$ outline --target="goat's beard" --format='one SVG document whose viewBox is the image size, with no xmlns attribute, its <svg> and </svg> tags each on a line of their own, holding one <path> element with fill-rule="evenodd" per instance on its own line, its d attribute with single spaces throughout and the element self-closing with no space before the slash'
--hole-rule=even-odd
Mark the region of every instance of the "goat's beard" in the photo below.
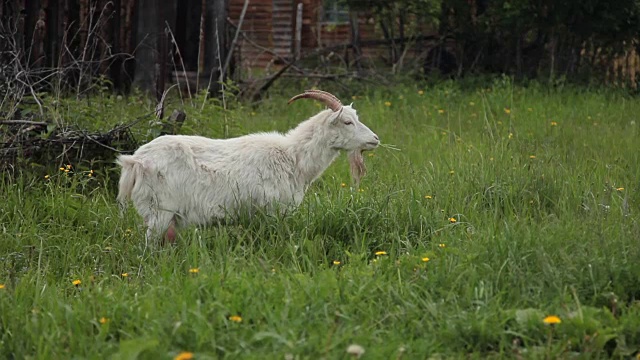
<svg viewBox="0 0 640 360">
<path fill-rule="evenodd" d="M 364 159 L 362 154 L 364 150 L 357 149 L 359 150 L 354 150 L 348 153 L 348 159 L 350 166 L 350 170 L 352 179 L 356 187 L 359 185 L 360 180 L 366 173 L 366 167 L 364 163 Z"/>
</svg>

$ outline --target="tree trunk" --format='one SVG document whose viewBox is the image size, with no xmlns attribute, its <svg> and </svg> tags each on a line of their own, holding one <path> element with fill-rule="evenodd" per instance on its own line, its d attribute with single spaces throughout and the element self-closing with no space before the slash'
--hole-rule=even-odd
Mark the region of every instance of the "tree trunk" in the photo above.
<svg viewBox="0 0 640 360">
<path fill-rule="evenodd" d="M 355 10 L 350 9 L 349 12 L 350 23 L 351 35 L 351 42 L 353 47 L 354 55 L 354 63 L 359 74 L 362 70 L 361 62 L 362 54 L 362 50 L 360 44 L 360 32 L 358 20 L 359 20 L 359 13 Z"/>
<path fill-rule="evenodd" d="M 171 1 L 151 0 L 138 0 L 136 19 L 137 17 L 136 36 L 138 47 L 135 54 L 136 66 L 133 84 L 144 92 L 155 93 L 159 90 L 156 86 L 160 83 L 158 77 L 162 74 L 166 74 L 166 71 L 157 71 L 167 66 L 166 62 L 161 64 L 159 63 L 160 59 L 158 46 L 161 40 L 164 36 L 165 22 L 174 28 L 177 1 L 173 0 Z"/>
<path fill-rule="evenodd" d="M 217 96 L 222 89 L 221 82 L 225 80 L 221 77 L 221 69 L 223 66 L 229 50 L 229 45 L 227 29 L 227 0 L 207 0 L 205 26 L 205 38 L 206 45 L 205 72 L 209 77 L 209 83 L 208 87 L 209 91 L 213 96 Z"/>
</svg>

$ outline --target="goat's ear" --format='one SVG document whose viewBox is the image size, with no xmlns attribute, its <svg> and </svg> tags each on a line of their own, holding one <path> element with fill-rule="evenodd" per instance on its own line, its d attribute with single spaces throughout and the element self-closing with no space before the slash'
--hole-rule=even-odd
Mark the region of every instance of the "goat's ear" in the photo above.
<svg viewBox="0 0 640 360">
<path fill-rule="evenodd" d="M 352 107 L 353 107 L 353 102 L 351 102 L 349 106 Z"/>
<path fill-rule="evenodd" d="M 335 113 L 331 115 L 331 118 L 330 123 L 333 125 L 338 124 L 339 121 L 342 115 L 343 109 L 342 111 L 342 107 L 339 112 L 337 114 Z"/>
</svg>

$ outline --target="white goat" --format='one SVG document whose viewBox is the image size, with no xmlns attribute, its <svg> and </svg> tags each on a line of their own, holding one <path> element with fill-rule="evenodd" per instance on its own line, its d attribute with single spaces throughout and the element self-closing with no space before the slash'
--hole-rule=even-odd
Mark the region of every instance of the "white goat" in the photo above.
<svg viewBox="0 0 640 360">
<path fill-rule="evenodd" d="M 378 136 L 360 122 L 355 109 L 344 105 L 332 94 L 318 90 L 309 90 L 290 99 L 289 103 L 302 98 L 316 99 L 326 104 L 329 108 L 313 116 L 285 134 L 275 132 L 251 134 L 231 139 L 213 139 L 197 136 L 168 135 L 159 137 L 141 147 L 132 155 L 121 155 L 116 162 L 122 167 L 118 198 L 123 207 L 130 198 L 147 226 L 147 239 L 165 233 L 168 240 L 174 243 L 177 225 L 205 224 L 228 215 L 237 215 L 240 210 L 260 206 L 270 210 L 291 208 L 300 204 L 309 185 L 322 174 L 343 150 L 348 150 L 352 176 L 357 184 L 365 172 L 362 151 L 375 149 L 380 143 Z"/>
</svg>

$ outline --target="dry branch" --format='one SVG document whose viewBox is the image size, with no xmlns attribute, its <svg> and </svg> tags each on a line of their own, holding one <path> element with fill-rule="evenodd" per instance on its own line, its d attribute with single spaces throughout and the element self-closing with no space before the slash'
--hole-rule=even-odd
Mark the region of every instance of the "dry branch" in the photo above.
<svg viewBox="0 0 640 360">
<path fill-rule="evenodd" d="M 5 169 L 11 166 L 15 166 L 25 160 L 30 163 L 49 164 L 54 163 L 58 164 L 103 161 L 110 163 L 114 160 L 116 154 L 134 151 L 138 145 L 131 131 L 132 126 L 143 120 L 149 118 L 151 114 L 146 114 L 129 123 L 119 125 L 105 132 L 91 132 L 73 127 L 60 127 L 50 122 L 27 120 L 6 120 L 0 121 L 0 169 Z"/>
</svg>

